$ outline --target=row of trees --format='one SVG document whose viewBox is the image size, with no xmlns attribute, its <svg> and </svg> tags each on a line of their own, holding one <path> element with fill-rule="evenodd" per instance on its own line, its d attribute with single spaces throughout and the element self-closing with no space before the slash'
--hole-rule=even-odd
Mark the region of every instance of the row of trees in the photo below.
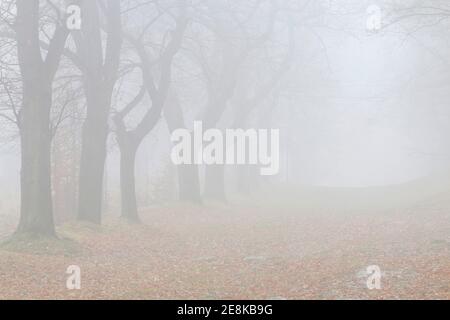
<svg viewBox="0 0 450 320">
<path fill-rule="evenodd" d="M 310 31 L 321 41 L 314 28 L 325 22 L 323 15 L 334 5 L 330 1 L 266 0 L 227 1 L 221 0 L 4 0 L 0 2 L 0 120 L 3 128 L 16 126 L 20 141 L 21 161 L 21 198 L 20 221 L 17 232 L 55 236 L 54 207 L 63 207 L 69 200 L 76 203 L 78 219 L 98 224 L 102 223 L 102 205 L 108 136 L 113 132 L 120 155 L 120 173 L 122 216 L 131 221 L 139 221 L 135 175 L 136 156 L 145 139 L 161 121 L 165 121 L 170 131 L 180 128 L 190 128 L 193 120 L 202 120 L 205 128 L 218 127 L 228 113 L 226 126 L 235 128 L 270 127 L 278 96 L 283 96 L 282 85 L 293 73 L 297 61 L 305 47 L 298 44 L 299 32 Z M 199 203 L 205 198 L 226 201 L 224 166 L 206 166 L 203 193 L 201 189 L 199 169 L 196 165 L 184 165 L 177 168 L 179 200 Z M 449 10 L 444 2 L 429 0 L 437 6 L 421 7 L 413 1 L 410 7 L 394 7 L 389 24 L 414 16 L 429 18 L 447 17 Z M 257 180 L 252 167 L 242 166 L 239 170 L 238 188 L 245 192 Z M 66 10 L 71 5 L 81 9 L 80 29 L 68 30 L 67 19 L 74 19 Z"/>
<path fill-rule="evenodd" d="M 2 119 L 15 124 L 19 133 L 21 157 L 21 199 L 20 220 L 17 232 L 49 236 L 55 235 L 54 206 L 63 205 L 67 198 L 61 195 L 59 176 L 67 170 L 71 171 L 71 191 L 77 204 L 77 216 L 79 220 L 100 224 L 102 220 L 102 204 L 108 135 L 113 132 L 120 152 L 120 172 L 122 216 L 132 221 L 139 221 L 135 184 L 135 161 L 139 147 L 160 121 L 164 120 L 170 130 L 190 127 L 186 114 L 190 106 L 185 106 L 183 96 L 202 92 L 203 97 L 195 100 L 200 106 L 189 110 L 208 127 L 216 126 L 229 106 L 235 106 L 234 127 L 250 126 L 253 121 L 266 121 L 272 107 L 269 99 L 292 66 L 295 46 L 295 26 L 289 12 L 302 10 L 299 2 L 254 0 L 236 2 L 222 1 L 167 0 L 163 2 L 143 0 L 72 0 L 4 0 L 0 5 L 1 109 Z M 178 166 L 178 187 L 180 200 L 200 203 L 204 197 L 225 201 L 223 166 L 213 166 L 206 169 L 204 194 L 200 189 L 199 169 L 193 165 Z M 81 29 L 68 30 L 66 7 L 76 4 L 81 10 Z M 263 106 L 267 109 L 255 118 L 254 109 Z M 185 90 L 194 82 L 195 90 Z"/>
</svg>

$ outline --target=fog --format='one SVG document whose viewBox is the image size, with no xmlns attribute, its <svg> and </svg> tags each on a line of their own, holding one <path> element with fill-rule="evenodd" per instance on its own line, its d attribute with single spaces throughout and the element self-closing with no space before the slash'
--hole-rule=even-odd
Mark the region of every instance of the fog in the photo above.
<svg viewBox="0 0 450 320">
<path fill-rule="evenodd" d="M 224 1 L 169 0 L 162 2 L 137 0 L 77 1 L 1 0 L 0 5 L 0 239 L 0 286 L 6 287 L 0 298 L 177 299 L 311 299 L 450 298 L 448 271 L 449 263 L 450 200 L 450 80 L 449 3 L 441 0 L 358 1 L 354 0 L 286 1 L 268 0 Z M 40 281 L 17 287 L 11 263 L 24 280 L 34 274 L 47 279 L 45 293 L 39 292 Z M 366 284 L 366 267 L 375 265 L 382 270 L 382 289 Z M 65 269 L 73 264 L 82 271 L 75 287 L 66 286 Z M 38 258 L 51 269 L 38 272 L 25 262 Z M 334 264 L 334 282 L 328 286 L 319 279 Z M 111 271 L 117 276 L 103 283 L 95 270 Z M 142 276 L 138 285 L 127 274 L 128 269 Z M 426 287 L 422 284 L 431 271 L 438 274 Z M 274 174 L 263 175 L 261 167 L 277 168 Z M 196 135 L 195 123 L 202 124 L 202 135 Z M 305 276 L 294 276 L 299 267 Z M 318 260 L 321 268 L 310 267 Z M 212 281 L 205 284 L 202 275 Z"/>
</svg>

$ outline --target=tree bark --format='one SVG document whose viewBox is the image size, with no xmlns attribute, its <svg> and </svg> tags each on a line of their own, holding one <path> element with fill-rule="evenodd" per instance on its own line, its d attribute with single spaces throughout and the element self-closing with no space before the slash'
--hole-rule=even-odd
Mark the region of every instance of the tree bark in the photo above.
<svg viewBox="0 0 450 320">
<path fill-rule="evenodd" d="M 20 220 L 17 232 L 48 236 L 55 236 L 55 231 L 53 217 L 52 197 L 51 188 L 51 163 L 50 159 L 51 149 L 51 137 L 49 116 L 51 104 L 51 86 L 47 85 L 37 85 L 37 90 L 31 92 L 24 90 L 24 102 L 21 123 L 21 159 L 22 163 L 21 168 L 21 201 Z"/>
<path fill-rule="evenodd" d="M 88 117 L 83 127 L 81 157 L 80 166 L 79 189 L 78 212 L 78 219 L 101 225 L 102 217 L 102 206 L 104 169 L 106 157 L 106 144 L 108 133 L 107 120 L 101 118 L 98 122 Z M 91 108 L 95 113 L 99 108 L 95 109 Z"/>
<path fill-rule="evenodd" d="M 132 143 L 127 144 L 125 143 L 119 143 L 121 157 L 120 160 L 120 182 L 121 192 L 122 218 L 135 223 L 139 223 L 140 219 L 138 214 L 136 194 L 135 185 L 135 163 L 137 150 L 137 146 Z M 124 139 L 118 139 L 123 141 Z"/>
<path fill-rule="evenodd" d="M 83 11 L 82 36 L 77 38 L 77 47 L 83 63 L 84 86 L 87 104 L 87 116 L 83 126 L 79 184 L 78 215 L 79 220 L 86 221 L 101 225 L 102 215 L 103 182 L 105 167 L 107 138 L 109 133 L 108 122 L 112 94 L 118 75 L 122 42 L 121 8 L 120 0 L 109 0 L 101 11 L 99 1 L 83 1 Z M 105 45 L 103 44 L 100 12 L 105 14 L 107 39 Z"/>
<path fill-rule="evenodd" d="M 18 120 L 21 140 L 21 198 L 20 221 L 16 232 L 44 236 L 55 236 L 53 213 L 51 183 L 51 151 L 52 133 L 50 119 L 50 115 L 52 104 L 52 84 L 57 71 L 68 34 L 67 30 L 60 26 L 56 27 L 53 37 L 48 45 L 47 56 L 43 59 L 40 44 L 39 11 L 39 1 L 17 0 L 17 10 L 16 29 L 18 60 L 23 84 L 22 105 Z"/>
<path fill-rule="evenodd" d="M 155 127 L 158 123 L 161 117 L 171 83 L 172 65 L 173 60 L 180 48 L 187 23 L 185 16 L 185 6 L 183 6 L 182 13 L 177 21 L 175 31 L 173 31 L 173 37 L 165 49 L 161 57 L 160 72 L 160 80 L 158 84 L 155 81 L 152 74 L 152 65 L 145 47 L 141 42 L 131 36 L 126 37 L 134 45 L 142 63 L 143 88 L 139 94 L 120 112 L 114 118 L 116 125 L 116 132 L 121 154 L 121 166 L 120 166 L 122 206 L 122 216 L 133 221 L 139 221 L 136 199 L 135 182 L 135 162 L 137 150 L 145 138 Z M 127 130 L 124 120 L 125 116 L 142 101 L 145 91 L 149 94 L 153 106 L 146 112 L 141 120 L 133 130 Z"/>
</svg>

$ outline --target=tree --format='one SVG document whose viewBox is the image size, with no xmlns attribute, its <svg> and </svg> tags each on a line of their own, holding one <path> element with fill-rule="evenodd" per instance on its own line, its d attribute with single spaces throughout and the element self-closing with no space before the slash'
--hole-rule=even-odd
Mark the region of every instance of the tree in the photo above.
<svg viewBox="0 0 450 320">
<path fill-rule="evenodd" d="M 42 58 L 40 42 L 40 0 L 17 0 L 17 16 L 14 28 L 17 41 L 18 60 L 22 79 L 22 104 L 18 120 L 21 143 L 21 201 L 20 220 L 17 232 L 49 236 L 55 235 L 53 216 L 51 182 L 51 165 L 50 156 L 52 135 L 50 125 L 50 116 L 52 105 L 52 84 L 56 74 L 69 32 L 64 25 L 63 21 L 57 21 L 50 28 L 54 30 L 52 39 L 49 43 L 48 51 L 46 57 Z"/>
<path fill-rule="evenodd" d="M 295 36 L 293 23 L 288 20 L 287 24 L 288 42 L 286 52 L 282 54 L 280 58 L 268 48 L 266 49 L 269 53 L 262 55 L 259 52 L 255 55 L 253 60 L 257 60 L 256 66 L 248 68 L 250 71 L 240 77 L 239 87 L 234 97 L 233 102 L 235 106 L 235 116 L 233 122 L 233 128 L 247 128 L 250 124 L 251 117 L 253 112 L 258 109 L 260 115 L 266 115 L 271 113 L 266 110 L 262 106 L 268 102 L 270 103 L 269 99 L 280 84 L 284 77 L 292 68 L 295 55 Z M 242 193 L 249 193 L 257 171 L 253 166 L 243 165 L 238 168 L 238 190 Z"/>
<path fill-rule="evenodd" d="M 199 173 L 198 170 L 198 166 L 191 164 L 182 164 L 177 167 L 178 187 L 178 199 L 183 202 L 188 202 L 196 204 L 200 204 L 202 201 L 201 197 Z M 167 100 L 164 112 L 164 116 L 171 132 L 181 128 L 186 128 L 186 124 L 180 100 L 175 88 L 173 86 Z"/>
<path fill-rule="evenodd" d="M 75 40 L 77 48 L 78 64 L 82 71 L 87 108 L 86 118 L 83 125 L 79 183 L 78 212 L 78 219 L 93 223 L 100 224 L 102 215 L 102 198 L 103 182 L 106 154 L 106 144 L 109 131 L 108 122 L 111 106 L 111 101 L 114 88 L 118 78 L 118 73 L 121 51 L 122 41 L 121 0 L 110 0 L 106 2 L 95 0 L 82 2 L 83 21 L 81 31 L 75 34 Z M 102 33 L 103 27 L 101 18 L 102 12 L 106 23 L 106 44 L 104 44 Z"/>
<path fill-rule="evenodd" d="M 115 115 L 114 120 L 116 124 L 116 134 L 121 156 L 120 170 L 121 188 L 122 217 L 134 222 L 139 222 L 135 186 L 135 169 L 136 155 L 139 147 L 145 138 L 154 128 L 159 121 L 170 89 L 172 70 L 172 62 L 175 56 L 180 49 L 187 23 L 186 12 L 186 6 L 184 1 L 179 1 L 180 5 L 180 14 L 176 21 L 176 28 L 171 34 L 171 38 L 162 50 L 162 53 L 158 60 L 158 70 L 154 70 L 153 63 L 149 60 L 149 55 L 141 39 L 136 39 L 129 35 L 126 38 L 133 44 L 140 59 L 143 82 L 143 87 L 150 97 L 151 102 L 151 106 L 136 126 L 132 130 L 127 129 L 125 124 L 124 119 L 139 103 L 142 99 L 144 94 L 144 90 L 140 91 L 134 100 L 123 109 Z M 159 80 L 157 81 L 154 74 L 159 74 Z"/>
<path fill-rule="evenodd" d="M 239 78 L 242 74 L 246 62 L 253 52 L 259 49 L 268 39 L 273 30 L 278 12 L 278 4 L 276 0 L 269 5 L 263 1 L 254 1 L 248 7 L 240 6 L 244 13 L 242 17 L 238 17 L 233 6 L 223 2 L 207 3 L 204 15 L 199 17 L 199 23 L 209 30 L 215 39 L 213 47 L 208 47 L 201 43 L 201 39 L 197 39 L 197 51 L 194 56 L 202 69 L 208 98 L 203 113 L 200 117 L 206 130 L 215 127 L 222 117 L 235 93 Z M 222 202 L 226 201 L 224 165 L 211 165 L 206 167 L 204 197 L 208 199 Z M 255 29 L 250 23 L 252 19 L 263 24 L 262 32 L 256 28 L 258 35 L 254 35 L 246 29 Z M 262 19 L 254 13 L 262 11 Z"/>
</svg>

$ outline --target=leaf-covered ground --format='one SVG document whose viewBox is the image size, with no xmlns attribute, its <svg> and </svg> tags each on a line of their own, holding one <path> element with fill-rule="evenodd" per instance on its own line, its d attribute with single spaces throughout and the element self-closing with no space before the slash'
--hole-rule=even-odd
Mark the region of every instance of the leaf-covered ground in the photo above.
<svg viewBox="0 0 450 320">
<path fill-rule="evenodd" d="M 70 239 L 59 245 L 43 243 L 38 251 L 33 244 L 21 244 L 20 248 L 3 247 L 0 251 L 0 299 L 248 299 L 402 299 L 407 298 L 430 299 L 450 299 L 450 216 L 445 208 L 416 208 L 412 210 L 392 210 L 376 214 L 336 212 L 333 208 L 309 211 L 279 206 L 261 206 L 235 207 L 206 206 L 201 208 L 185 207 L 148 208 L 142 212 L 143 225 L 130 225 L 111 218 L 102 228 L 73 224 L 60 227 L 59 234 Z M 382 271 L 381 290 L 368 290 L 366 283 L 366 268 L 371 265 L 378 265 Z M 70 291 L 66 287 L 66 270 L 69 265 L 78 265 L 81 269 L 81 290 Z M 65 243 L 70 243 L 74 248 L 64 249 Z M 4 227 L 1 232 L 12 231 Z"/>
</svg>

